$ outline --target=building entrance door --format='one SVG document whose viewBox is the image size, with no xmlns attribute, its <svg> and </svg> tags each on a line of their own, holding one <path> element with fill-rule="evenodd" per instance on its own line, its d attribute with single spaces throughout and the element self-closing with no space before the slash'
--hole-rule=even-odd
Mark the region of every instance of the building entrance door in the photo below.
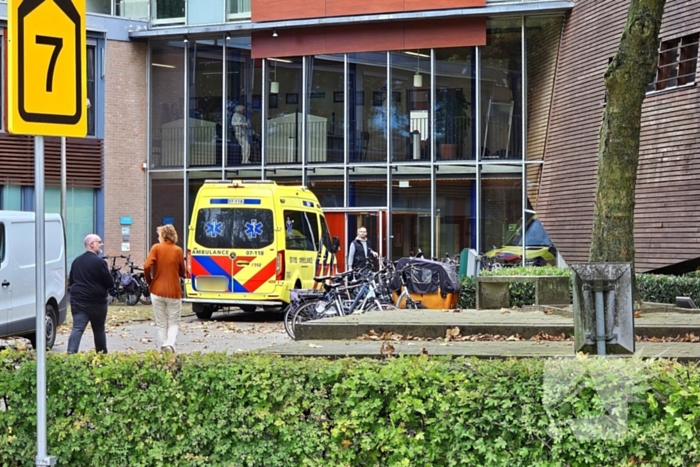
<svg viewBox="0 0 700 467">
<path fill-rule="evenodd" d="M 383 208 L 330 208 L 323 211 L 330 230 L 330 235 L 340 237 L 340 250 L 336 255 L 339 271 L 346 271 L 347 256 L 350 244 L 356 237 L 358 228 L 363 227 L 367 228 L 370 247 L 382 257 L 386 255 L 387 247 L 386 230 L 387 210 Z"/>
</svg>

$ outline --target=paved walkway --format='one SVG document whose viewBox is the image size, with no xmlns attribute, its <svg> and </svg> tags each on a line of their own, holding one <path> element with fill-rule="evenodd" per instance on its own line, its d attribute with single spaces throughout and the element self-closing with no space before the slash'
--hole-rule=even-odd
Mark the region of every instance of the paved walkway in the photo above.
<svg viewBox="0 0 700 467">
<path fill-rule="evenodd" d="M 570 357 L 574 355 L 574 341 L 544 341 L 522 340 L 500 341 L 443 341 L 448 330 L 458 327 L 460 336 L 480 334 L 498 334 L 502 336 L 513 336 L 518 333 L 524 340 L 543 332 L 548 334 L 573 336 L 573 317 L 562 312 L 524 311 L 514 310 L 464 310 L 460 312 L 431 310 L 403 310 L 378 312 L 319 320 L 303 324 L 297 331 L 298 341 L 275 345 L 263 351 L 285 356 L 382 357 L 389 353 L 393 355 L 436 355 L 473 356 L 483 358 Z M 644 311 L 635 318 L 635 334 L 652 338 L 676 337 L 691 334 L 700 337 L 700 313 L 661 311 Z M 664 357 L 685 361 L 700 360 L 700 342 L 636 342 L 636 353 L 644 358 Z M 431 341 L 417 340 L 364 340 L 371 332 L 376 335 L 395 333 L 400 335 L 435 339 Z"/>
<path fill-rule="evenodd" d="M 302 324 L 297 333 L 299 340 L 314 339 L 354 339 L 372 330 L 377 333 L 394 332 L 399 334 L 435 338 L 445 337 L 447 329 L 459 327 L 462 335 L 481 334 L 519 335 L 527 339 L 541 332 L 553 335 L 574 335 L 573 317 L 554 313 L 548 314 L 542 311 L 522 311 L 515 309 L 502 311 L 494 310 L 464 310 L 459 312 L 432 310 L 403 310 L 376 312 L 313 321 Z M 700 313 L 652 312 L 643 312 L 635 320 L 635 333 L 640 336 L 673 337 L 693 333 L 700 336 Z"/>
</svg>

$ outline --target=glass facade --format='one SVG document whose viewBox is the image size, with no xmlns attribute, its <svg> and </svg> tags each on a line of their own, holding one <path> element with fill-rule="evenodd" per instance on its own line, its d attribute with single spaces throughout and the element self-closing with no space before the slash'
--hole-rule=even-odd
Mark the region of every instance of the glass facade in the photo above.
<svg viewBox="0 0 700 467">
<path fill-rule="evenodd" d="M 546 26 L 550 32 L 561 28 L 561 19 L 553 22 L 516 19 L 492 19 L 487 22 L 487 45 L 479 47 L 461 47 L 250 59 L 250 37 L 207 37 L 151 42 L 151 151 L 149 158 L 151 190 L 168 190 L 169 206 L 179 197 L 180 203 L 169 217 L 177 222 L 178 231 L 184 231 L 195 195 L 205 179 L 269 179 L 281 184 L 303 184 L 312 189 L 333 220 L 328 223 L 345 246 L 353 239 L 357 226 L 366 225 L 375 248 L 394 259 L 422 251 L 426 257 L 457 256 L 465 247 L 483 252 L 505 243 L 534 212 L 535 203 L 527 197 L 528 173 L 537 173 L 538 162 L 528 159 L 528 137 L 527 98 L 547 102 L 552 96 L 531 88 L 525 97 L 527 40 Z M 154 193 L 150 196 L 153 228 L 166 213 Z"/>
<path fill-rule="evenodd" d="M 273 58 L 269 60 L 269 71 L 264 92 L 266 96 L 267 117 L 265 134 L 266 138 L 266 164 L 300 164 L 305 151 L 302 151 L 303 145 L 303 116 L 302 95 L 304 72 L 303 74 L 304 61 L 302 57 L 291 57 L 289 58 Z M 314 124 L 312 130 L 311 137 L 316 138 L 321 128 Z M 244 163 L 260 163 L 257 157 Z M 287 101 L 287 96 L 296 96 L 295 100 Z M 312 116 L 309 120 L 315 121 Z"/>
<path fill-rule="evenodd" d="M 481 48 L 481 73 L 480 84 L 481 94 L 479 127 L 482 141 L 480 152 L 481 158 L 485 160 L 522 159 L 523 155 L 522 138 L 523 133 L 522 56 L 522 25 L 520 19 L 489 21 L 487 31 L 487 47 Z"/>
<path fill-rule="evenodd" d="M 95 190 L 87 188 L 73 188 L 69 187 L 66 191 L 66 215 L 67 221 L 65 227 L 67 263 L 69 267 L 74 259 L 85 251 L 84 239 L 87 235 L 96 232 L 95 211 Z M 45 187 L 45 213 L 60 213 L 61 188 L 57 187 Z"/>
<path fill-rule="evenodd" d="M 184 93 L 185 74 L 184 60 L 186 43 L 180 41 L 158 41 L 151 42 L 150 58 L 151 57 L 150 77 L 152 84 L 150 94 L 150 126 L 151 130 L 150 167 L 155 169 L 164 168 L 182 168 L 184 163 L 184 117 L 183 110 L 185 106 Z"/>
<path fill-rule="evenodd" d="M 344 140 L 345 128 L 344 103 L 346 97 L 344 75 L 345 60 L 343 55 L 330 55 L 326 56 L 308 57 L 310 71 L 307 94 L 309 114 L 308 118 L 309 150 L 308 162 L 312 164 L 329 163 L 344 163 Z M 298 99 L 297 94 L 286 94 L 285 101 Z"/>
</svg>

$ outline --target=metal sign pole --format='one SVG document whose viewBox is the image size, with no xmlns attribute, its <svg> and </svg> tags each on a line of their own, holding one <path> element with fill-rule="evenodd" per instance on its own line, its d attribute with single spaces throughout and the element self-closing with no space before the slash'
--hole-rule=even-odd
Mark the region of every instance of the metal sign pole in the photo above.
<svg viewBox="0 0 700 467">
<path fill-rule="evenodd" d="M 37 447 L 36 466 L 54 466 L 57 458 L 47 455 L 47 440 L 46 401 L 47 397 L 46 370 L 45 292 L 45 205 L 44 166 L 44 136 L 35 136 L 34 140 L 35 146 L 35 194 L 34 198 L 35 216 L 35 238 L 36 306 L 36 338 L 37 378 Z"/>
<path fill-rule="evenodd" d="M 66 137 L 61 137 L 61 172 L 60 176 L 61 190 L 61 203 L 60 210 L 63 221 L 64 226 L 68 225 L 67 224 L 67 179 L 67 173 L 66 150 Z"/>
</svg>

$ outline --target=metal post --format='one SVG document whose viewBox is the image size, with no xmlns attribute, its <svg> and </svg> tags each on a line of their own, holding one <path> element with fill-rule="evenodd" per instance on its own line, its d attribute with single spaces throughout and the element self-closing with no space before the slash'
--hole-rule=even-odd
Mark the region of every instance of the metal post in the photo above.
<svg viewBox="0 0 700 467">
<path fill-rule="evenodd" d="M 64 226 L 68 225 L 67 224 L 67 173 L 66 148 L 66 137 L 61 137 L 61 172 L 60 176 L 61 190 L 61 203 L 60 210 L 63 221 Z"/>
<path fill-rule="evenodd" d="M 596 349 L 598 355 L 602 356 L 606 356 L 605 325 L 604 296 L 602 286 L 594 288 L 595 298 L 595 305 Z"/>
<path fill-rule="evenodd" d="M 35 148 L 35 197 L 34 201 L 35 213 L 35 266 L 36 292 L 35 296 L 36 306 L 36 324 L 37 392 L 37 447 L 36 466 L 54 466 L 57 458 L 47 455 L 47 442 L 46 401 L 47 397 L 46 382 L 46 370 L 45 291 L 45 213 L 44 160 L 44 136 L 35 136 L 34 142 Z"/>
</svg>

